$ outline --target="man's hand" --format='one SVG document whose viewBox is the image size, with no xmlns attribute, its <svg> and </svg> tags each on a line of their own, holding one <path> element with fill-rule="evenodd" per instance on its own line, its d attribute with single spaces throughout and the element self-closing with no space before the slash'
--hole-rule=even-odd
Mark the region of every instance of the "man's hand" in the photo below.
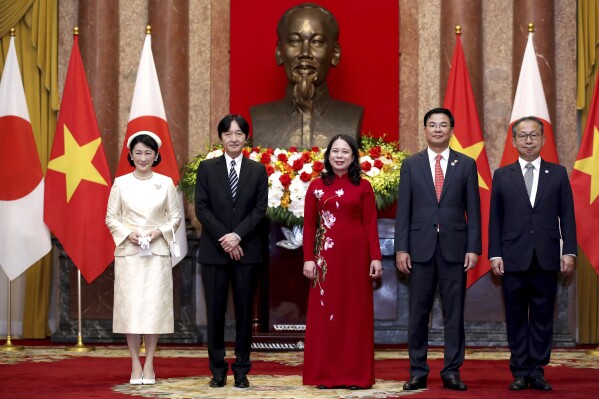
<svg viewBox="0 0 599 399">
<path fill-rule="evenodd" d="M 562 255 L 561 259 L 560 270 L 562 273 L 564 277 L 565 277 L 569 276 L 572 272 L 574 268 L 575 262 L 575 257 L 570 255 Z"/>
<path fill-rule="evenodd" d="M 476 264 L 478 259 L 478 255 L 475 253 L 466 253 L 464 263 L 464 271 L 466 272 L 471 269 L 475 267 Z"/>
<path fill-rule="evenodd" d="M 491 261 L 491 268 L 494 274 L 498 276 L 502 276 L 504 273 L 504 267 L 502 258 L 496 258 L 492 260 Z"/>
<path fill-rule="evenodd" d="M 222 236 L 219 240 L 221 246 L 225 252 L 230 253 L 233 249 L 239 245 L 240 241 L 237 235 L 233 233 L 229 233 Z"/>
<path fill-rule="evenodd" d="M 229 254 L 231 258 L 237 261 L 241 259 L 242 256 L 243 258 L 243 251 L 241 247 L 239 245 L 230 250 L 229 253 Z"/>
<path fill-rule="evenodd" d="M 412 267 L 411 263 L 410 256 L 407 252 L 397 252 L 396 255 L 396 265 L 399 271 L 405 274 L 410 274 L 410 270 Z"/>
</svg>

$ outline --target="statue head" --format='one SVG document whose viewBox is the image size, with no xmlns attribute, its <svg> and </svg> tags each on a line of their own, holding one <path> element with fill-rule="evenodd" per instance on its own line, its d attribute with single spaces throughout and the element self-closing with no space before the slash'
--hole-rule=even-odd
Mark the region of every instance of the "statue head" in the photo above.
<svg viewBox="0 0 599 399">
<path fill-rule="evenodd" d="M 278 40 L 275 54 L 277 65 L 283 65 L 290 84 L 294 86 L 294 98 L 300 107 L 311 102 L 316 93 L 316 89 L 325 82 L 330 67 L 338 65 L 342 53 L 338 42 L 339 32 L 338 24 L 334 16 L 326 9 L 316 4 L 305 3 L 287 10 L 280 19 L 277 28 Z"/>
</svg>

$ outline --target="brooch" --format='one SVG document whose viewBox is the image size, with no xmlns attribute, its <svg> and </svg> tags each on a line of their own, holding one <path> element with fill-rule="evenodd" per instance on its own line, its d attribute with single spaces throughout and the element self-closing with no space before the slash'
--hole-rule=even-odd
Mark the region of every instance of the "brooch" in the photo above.
<svg viewBox="0 0 599 399">
<path fill-rule="evenodd" d="M 453 166 L 455 166 L 458 162 L 457 158 L 456 160 L 452 161 L 450 165 Z"/>
<path fill-rule="evenodd" d="M 156 190 L 160 190 L 162 186 L 160 185 L 162 184 L 156 184 L 154 185 Z"/>
</svg>

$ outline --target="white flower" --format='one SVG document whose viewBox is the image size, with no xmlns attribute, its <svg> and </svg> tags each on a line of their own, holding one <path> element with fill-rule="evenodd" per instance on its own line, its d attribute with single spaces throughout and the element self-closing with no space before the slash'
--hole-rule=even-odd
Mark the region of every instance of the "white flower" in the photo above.
<svg viewBox="0 0 599 399">
<path fill-rule="evenodd" d="M 274 150 L 274 155 L 278 157 L 279 154 L 288 154 L 288 151 L 284 149 L 282 149 L 278 148 Z"/>
<path fill-rule="evenodd" d="M 297 152 L 290 155 L 288 157 L 288 161 L 287 163 L 291 166 L 293 166 L 294 161 L 301 158 L 302 156 L 302 154 Z"/>
<path fill-rule="evenodd" d="M 281 189 L 277 187 L 271 187 L 268 191 L 268 207 L 275 208 L 280 206 L 282 197 L 283 197 L 284 192 L 282 188 Z"/>
<path fill-rule="evenodd" d="M 342 197 L 344 194 L 344 190 L 342 189 L 338 189 L 340 190 L 335 191 L 335 194 L 340 197 Z"/>
<path fill-rule="evenodd" d="M 319 199 L 324 195 L 324 191 L 322 190 L 317 189 L 315 190 L 314 191 L 314 195 L 315 195 L 317 199 Z"/>
<path fill-rule="evenodd" d="M 326 250 L 333 247 L 334 246 L 334 242 L 333 241 L 330 237 L 326 237 L 324 245 L 324 250 Z"/>
<path fill-rule="evenodd" d="M 260 160 L 261 155 L 259 153 L 252 151 L 249 156 L 249 160 L 250 159 L 254 161 L 259 162 Z"/>
<path fill-rule="evenodd" d="M 223 155 L 223 151 L 219 149 L 209 152 L 206 156 L 206 159 L 209 159 L 221 156 Z"/>
<path fill-rule="evenodd" d="M 369 156 L 364 156 L 359 158 L 359 163 L 362 164 L 364 162 L 368 162 L 372 164 L 374 163 L 374 160 Z"/>
<path fill-rule="evenodd" d="M 311 163 L 305 163 L 303 167 L 298 173 L 298 175 L 305 172 L 306 173 L 311 174 L 313 170 L 313 164 Z"/>
<path fill-rule="evenodd" d="M 304 216 L 304 201 L 290 201 L 290 203 L 288 209 L 289 212 L 292 212 L 295 217 L 299 218 Z"/>
<path fill-rule="evenodd" d="M 374 177 L 381 173 L 380 169 L 373 166 L 369 171 L 365 172 L 366 175 L 370 177 Z"/>
<path fill-rule="evenodd" d="M 322 214 L 323 223 L 324 223 L 326 228 L 329 229 L 333 227 L 335 223 L 336 219 L 334 215 L 329 212 L 331 211 L 324 211 Z"/>
</svg>

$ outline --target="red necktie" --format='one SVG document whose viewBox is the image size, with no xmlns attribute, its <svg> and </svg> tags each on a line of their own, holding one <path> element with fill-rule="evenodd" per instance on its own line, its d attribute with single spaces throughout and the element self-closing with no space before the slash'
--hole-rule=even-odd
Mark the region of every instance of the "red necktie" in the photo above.
<svg viewBox="0 0 599 399">
<path fill-rule="evenodd" d="M 440 163 L 441 158 L 442 160 L 442 155 L 437 155 L 435 158 L 436 162 L 435 163 L 435 176 L 434 183 L 437 200 L 440 201 L 441 194 L 444 182 L 444 177 L 442 169 Z"/>
</svg>

